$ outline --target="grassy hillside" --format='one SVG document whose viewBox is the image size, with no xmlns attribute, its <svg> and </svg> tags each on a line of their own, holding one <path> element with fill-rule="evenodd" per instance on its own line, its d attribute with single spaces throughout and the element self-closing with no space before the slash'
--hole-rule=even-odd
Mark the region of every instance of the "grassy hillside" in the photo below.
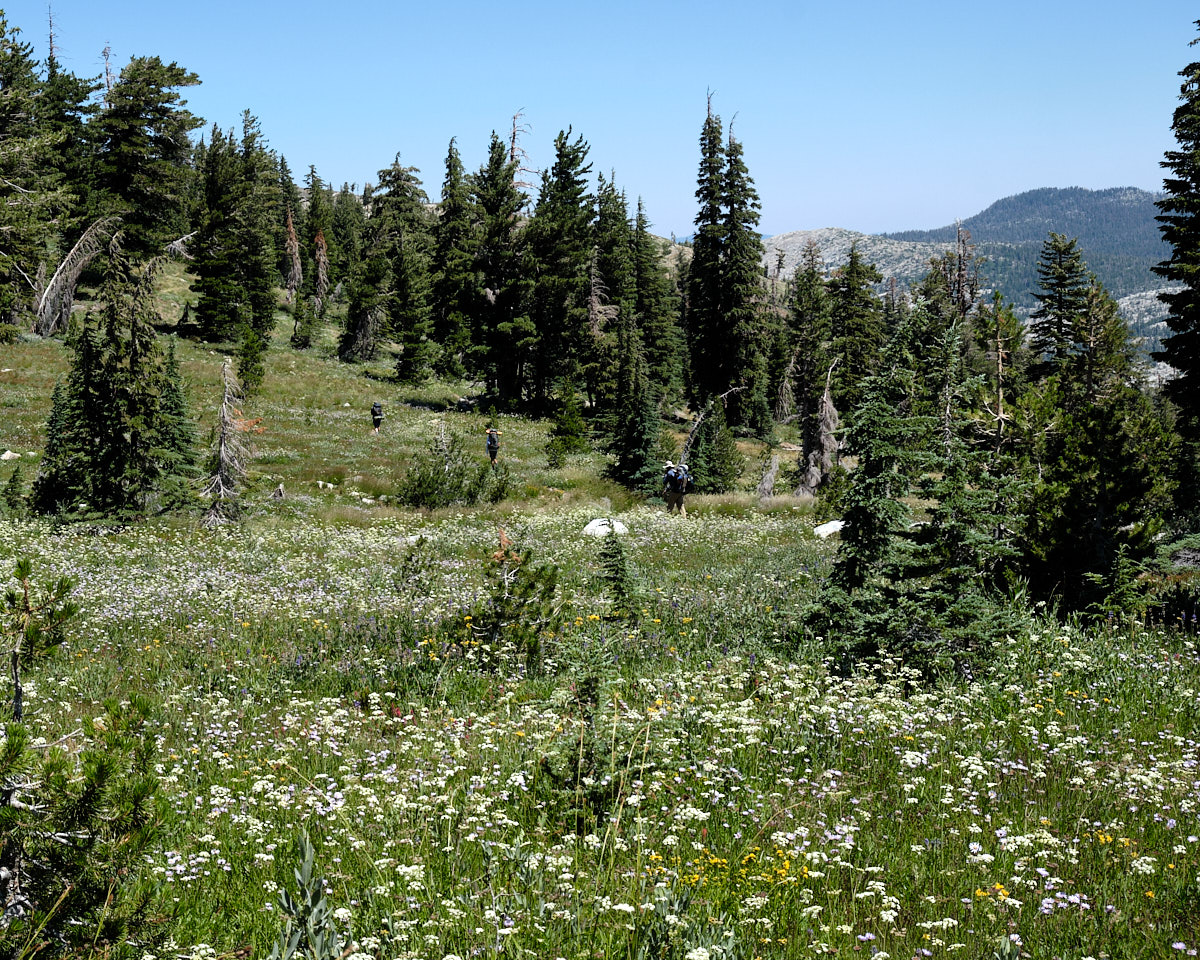
<svg viewBox="0 0 1200 960">
<path fill-rule="evenodd" d="M 161 943 L 130 945 L 137 958 L 266 957 L 283 924 L 277 893 L 294 888 L 298 837 L 310 834 L 345 957 L 417 960 L 504 956 L 700 960 L 856 955 L 883 957 L 1175 957 L 1200 948 L 1200 778 L 1200 662 L 1192 636 L 1142 627 L 1083 630 L 1034 621 L 998 645 L 980 675 L 924 686 L 895 665 L 846 679 L 829 674 L 821 641 L 795 628 L 832 556 L 805 504 L 784 500 L 762 508 L 748 495 L 695 500 L 682 520 L 599 479 L 600 455 L 573 457 L 561 471 L 545 467 L 546 424 L 505 417 L 503 455 L 517 479 L 509 502 L 433 513 L 403 510 L 385 498 L 439 422 L 472 437 L 482 462 L 484 414 L 456 409 L 469 384 L 406 390 L 389 381 L 386 358 L 364 370 L 332 361 L 330 329 L 321 349 L 298 355 L 276 341 L 263 394 L 245 412 L 264 419 L 244 523 L 206 532 L 189 516 L 156 517 L 121 529 L 0 519 L 0 572 L 29 556 L 37 579 L 72 576 L 81 610 L 57 655 L 30 671 L 26 707 L 33 733 L 77 756 L 104 701 L 144 695 L 154 704 L 163 817 L 160 838 L 136 882 L 149 892 Z M 19 342 L 0 360 L 0 442 L 35 467 L 51 386 L 66 362 L 59 343 Z M 586 522 L 614 514 L 630 530 L 621 540 L 634 602 L 614 605 L 597 541 L 581 534 Z M 211 423 L 222 351 L 183 343 L 184 368 L 199 423 Z M 512 605 L 512 585 L 544 563 L 559 571 L 553 602 Z M 380 437 L 370 434 L 369 404 L 380 398 L 388 415 Z M 503 547 L 500 532 L 530 558 L 518 564 Z"/>
</svg>

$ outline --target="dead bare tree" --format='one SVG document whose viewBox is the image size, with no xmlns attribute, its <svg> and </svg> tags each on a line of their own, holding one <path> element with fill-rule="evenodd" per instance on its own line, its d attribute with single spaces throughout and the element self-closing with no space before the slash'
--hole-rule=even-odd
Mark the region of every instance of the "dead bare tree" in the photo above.
<svg viewBox="0 0 1200 960">
<path fill-rule="evenodd" d="M 289 304 L 293 303 L 298 289 L 302 282 L 302 267 L 299 242 L 294 225 L 292 212 L 289 208 L 287 213 L 285 246 L 289 267 L 288 275 L 286 280 L 287 300 Z"/>
<path fill-rule="evenodd" d="M 791 419 L 795 406 L 795 395 L 793 385 L 793 380 L 796 368 L 800 359 L 802 347 L 797 347 L 792 356 L 780 380 L 773 413 L 776 421 L 780 423 L 786 422 Z"/>
<path fill-rule="evenodd" d="M 818 406 L 818 447 L 807 454 L 803 479 L 796 487 L 795 494 L 813 496 L 833 471 L 840 445 L 836 435 L 839 425 L 839 416 L 832 400 L 831 387 L 832 373 L 838 362 L 836 358 L 827 370 L 826 387 Z"/>
<path fill-rule="evenodd" d="M 111 92 L 114 82 L 111 61 L 111 45 L 106 44 L 101 54 L 104 62 L 105 94 L 104 101 L 106 106 L 108 105 Z"/>
<path fill-rule="evenodd" d="M 780 456 L 776 453 L 771 453 L 770 457 L 764 459 L 762 476 L 758 485 L 756 493 L 759 500 L 763 501 L 771 499 L 774 495 L 774 488 L 780 464 Z"/>
<path fill-rule="evenodd" d="M 315 306 L 318 315 L 323 315 L 326 305 L 326 300 L 329 290 L 329 267 L 327 242 L 324 236 L 323 230 L 319 230 L 314 240 L 315 250 L 316 278 L 314 289 Z"/>
<path fill-rule="evenodd" d="M 520 190 L 530 190 L 533 186 L 532 182 L 520 178 L 524 175 L 537 175 L 539 171 L 534 168 L 527 166 L 528 160 L 528 154 L 520 144 L 520 137 L 531 132 L 530 124 L 523 122 L 524 113 L 522 108 L 513 115 L 509 146 L 509 161 L 514 167 L 514 186 Z"/>
<path fill-rule="evenodd" d="M 609 302 L 607 289 L 598 271 L 599 249 L 593 251 L 589 275 L 589 295 L 587 308 L 590 331 L 596 341 L 601 340 L 605 329 L 619 314 L 619 306 Z"/>
<path fill-rule="evenodd" d="M 101 218 L 90 225 L 79 240 L 58 266 L 50 280 L 43 285 L 39 282 L 40 291 L 37 295 L 33 331 L 40 336 L 49 337 L 68 323 L 79 279 L 83 272 L 99 252 L 112 240 L 119 217 L 111 216 Z"/>
<path fill-rule="evenodd" d="M 244 480 L 250 454 L 247 434 L 257 428 L 258 420 L 245 420 L 240 409 L 242 392 L 230 361 L 226 360 L 222 366 L 223 396 L 219 410 L 210 464 L 211 474 L 203 494 L 213 499 L 202 520 L 204 526 L 211 527 L 230 522 L 236 517 L 238 490 Z"/>
</svg>

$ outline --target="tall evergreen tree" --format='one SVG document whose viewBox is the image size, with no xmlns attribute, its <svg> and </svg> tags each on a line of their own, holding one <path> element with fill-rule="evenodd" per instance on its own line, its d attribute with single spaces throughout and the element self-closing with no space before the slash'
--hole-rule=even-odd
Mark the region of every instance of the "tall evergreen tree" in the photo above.
<svg viewBox="0 0 1200 960">
<path fill-rule="evenodd" d="M 21 41 L 19 29 L 9 26 L 0 9 L 0 237 L 0 343 L 12 340 L 20 329 L 30 327 L 38 290 L 39 265 L 44 265 L 56 231 L 55 220 L 67 209 L 69 199 L 54 168 L 62 137 L 53 130 L 38 129 L 37 107 L 43 92 L 30 45 Z"/>
<path fill-rule="evenodd" d="M 339 256 L 336 250 L 331 249 L 333 234 L 333 191 L 311 164 L 304 180 L 306 203 L 301 236 L 305 293 L 316 301 L 319 313 L 323 316 L 328 306 L 328 295 L 337 281 L 343 279 L 332 274 L 332 264 L 338 261 Z M 320 275 L 319 262 L 322 258 L 325 264 L 324 285 Z"/>
<path fill-rule="evenodd" d="M 633 264 L 635 295 L 634 312 L 646 359 L 650 383 L 657 394 L 670 399 L 678 399 L 682 394 L 684 384 L 685 346 L 678 320 L 678 302 L 656 241 L 649 231 L 650 224 L 642 202 L 639 198 L 633 236 Z"/>
<path fill-rule="evenodd" d="M 276 234 L 276 248 L 279 255 L 278 272 L 286 284 L 293 271 L 293 263 L 288 243 L 288 221 L 290 216 L 292 228 L 297 238 L 297 252 L 303 257 L 301 238 L 306 237 L 305 222 L 305 213 L 300 191 L 285 157 L 278 155 L 278 183 L 279 187 L 278 218 Z M 303 279 L 304 265 L 302 258 L 297 275 Z"/>
<path fill-rule="evenodd" d="M 430 254 L 432 246 L 432 224 L 427 211 L 428 201 L 415 168 L 402 166 L 398 156 L 391 166 L 379 173 L 379 185 L 373 197 L 373 219 L 386 247 L 390 265 L 391 287 L 388 300 L 390 330 L 401 346 L 401 353 L 397 361 L 397 375 L 406 382 L 420 382 L 430 374 L 436 356 L 430 301 Z"/>
<path fill-rule="evenodd" d="M 226 133 L 214 124 L 203 153 L 203 165 L 200 171 L 203 199 L 200 224 L 191 245 L 195 260 L 193 290 L 199 294 L 195 314 L 200 335 L 211 342 L 236 338 L 241 319 L 242 292 L 238 279 L 238 261 L 240 253 L 232 242 L 236 214 L 233 208 L 234 196 L 240 186 L 236 142 L 232 130 Z"/>
<path fill-rule="evenodd" d="M 555 140 L 555 162 L 544 174 L 532 218 L 525 230 L 526 270 L 532 281 L 527 309 L 534 326 L 534 363 L 528 388 L 532 401 L 543 404 L 557 381 L 581 379 L 584 368 L 596 362 L 596 346 L 590 334 L 588 304 L 592 258 L 593 199 L 587 188 L 589 144 L 580 136 L 571 139 L 572 130 L 560 131 Z"/>
<path fill-rule="evenodd" d="M 189 134 L 203 123 L 189 111 L 179 90 L 200 83 L 198 76 L 173 62 L 165 65 L 158 57 L 135 57 L 126 65 L 106 97 L 105 106 L 88 128 L 95 126 L 98 157 L 95 166 L 95 195 L 99 213 L 117 213 L 123 218 L 127 251 L 138 256 L 160 253 L 166 244 L 186 234 L 185 205 L 193 176 Z"/>
<path fill-rule="evenodd" d="M 847 264 L 828 280 L 833 356 L 839 360 L 834 376 L 834 396 L 838 409 L 851 409 L 863 401 L 863 380 L 879 370 L 885 338 L 882 305 L 872 286 L 881 282 L 882 277 L 874 265 L 864 262 L 855 243 L 851 248 Z"/>
<path fill-rule="evenodd" d="M 646 365 L 637 339 L 629 336 L 632 327 L 625 325 L 621 347 L 623 359 L 627 357 L 627 381 L 622 386 L 616 413 L 616 425 L 609 451 L 614 457 L 608 471 L 611 478 L 632 489 L 648 493 L 656 492 L 661 485 L 662 470 L 657 454 L 661 430 L 659 411 L 647 373 Z"/>
<path fill-rule="evenodd" d="M 1029 487 L 1025 544 L 1027 568 L 1033 590 L 1041 596 L 1058 595 L 1070 606 L 1079 609 L 1095 598 L 1095 576 L 1105 576 L 1120 556 L 1144 554 L 1168 511 L 1176 446 L 1173 430 L 1146 394 L 1128 329 L 1113 302 L 1089 273 L 1074 242 L 1052 234 L 1039 297 L 1044 307 L 1040 340 L 1043 378 L 1024 406 L 1037 415 L 1037 430 L 1027 429 L 1022 451 L 1028 461 Z"/>
<path fill-rule="evenodd" d="M 696 196 L 699 207 L 694 223 L 696 228 L 692 245 L 692 257 L 688 270 L 685 324 L 690 360 L 690 398 L 695 404 L 727 390 L 730 379 L 729 368 L 728 334 L 721 311 L 721 263 L 725 237 L 725 224 L 722 215 L 722 204 L 725 188 L 725 154 L 721 119 L 713 111 L 710 96 L 707 115 L 700 136 L 700 163 Z"/>
<path fill-rule="evenodd" d="M 831 329 L 830 306 L 824 278 L 824 268 L 819 249 L 814 241 L 809 241 L 796 268 L 792 282 L 792 293 L 783 351 L 788 358 L 782 371 L 778 395 L 782 402 L 775 412 L 781 420 L 793 413 L 799 423 L 802 449 L 800 461 L 807 465 L 810 455 L 821 448 L 820 408 L 831 361 Z"/>
<path fill-rule="evenodd" d="M 57 186 L 63 188 L 71 197 L 70 206 L 59 216 L 60 252 L 68 249 L 78 241 L 89 222 L 91 173 L 94 151 L 88 124 L 100 108 L 93 98 L 101 85 L 97 78 L 82 79 L 65 70 L 52 49 L 46 61 L 44 78 L 34 106 L 37 129 L 54 147 L 45 160 Z"/>
<path fill-rule="evenodd" d="M 441 347 L 436 369 L 443 375 L 459 377 L 465 373 L 464 359 L 469 350 L 471 337 L 470 319 L 479 284 L 474 263 L 477 233 L 469 184 L 456 144 L 452 138 L 448 149 L 438 217 L 434 229 L 434 272 L 430 294 L 434 338 Z"/>
<path fill-rule="evenodd" d="M 633 233 L 625 197 L 613 181 L 602 174 L 598 177 L 592 260 L 589 271 L 588 323 L 591 352 L 581 367 L 593 415 L 611 422 L 621 364 L 619 331 L 624 326 L 636 327 L 636 279 L 633 255 Z"/>
<path fill-rule="evenodd" d="M 341 282 L 350 275 L 362 254 L 362 238 L 366 217 L 363 203 L 347 182 L 333 199 L 331 220 L 332 248 L 336 252 L 337 260 L 331 263 L 331 271 L 337 282 Z"/>
<path fill-rule="evenodd" d="M 123 513 L 148 509 L 175 477 L 186 476 L 191 461 L 187 448 L 186 404 L 179 395 L 182 387 L 170 363 L 164 361 L 153 326 L 159 318 L 154 307 L 153 277 L 159 261 L 153 261 L 138 274 L 118 248 L 110 248 L 99 330 L 85 322 L 74 344 L 75 354 L 66 385 L 56 392 L 48 426 L 48 446 L 32 491 L 35 508 L 47 513 L 85 502 L 94 511 Z"/>
<path fill-rule="evenodd" d="M 1174 112 L 1172 128 L 1178 147 L 1167 151 L 1161 164 L 1168 172 L 1163 184 L 1166 196 L 1157 202 L 1161 235 L 1171 248 L 1170 258 L 1153 269 L 1169 283 L 1182 285 L 1159 295 L 1168 308 L 1167 325 L 1170 332 L 1153 358 L 1171 365 L 1178 375 L 1166 384 L 1166 394 L 1182 411 L 1181 425 L 1190 441 L 1200 441 L 1200 215 L 1200 61 L 1195 61 L 1182 68 L 1179 104 Z"/>
<path fill-rule="evenodd" d="M 729 382 L 743 387 L 730 397 L 728 420 L 731 426 L 746 428 L 761 437 L 770 433 L 772 418 L 767 396 L 767 353 L 769 336 L 763 302 L 762 266 L 763 246 L 756 229 L 759 219 L 760 201 L 744 162 L 742 144 L 730 134 L 727 145 L 723 195 L 724 243 L 720 274 L 721 312 L 729 337 L 726 348 L 732 359 Z"/>
<path fill-rule="evenodd" d="M 1041 379 L 1059 370 L 1077 350 L 1077 331 L 1081 317 L 1087 307 L 1087 293 L 1091 280 L 1076 240 L 1052 232 L 1043 244 L 1038 266 L 1039 290 L 1033 294 L 1040 306 L 1030 316 L 1030 346 L 1035 358 L 1035 372 Z"/>
<path fill-rule="evenodd" d="M 248 392 L 260 386 L 264 375 L 264 358 L 275 320 L 275 287 L 278 277 L 274 240 L 278 201 L 278 180 L 276 160 L 263 143 L 259 122 L 246 111 L 243 115 L 241 140 L 215 129 L 206 155 L 205 184 L 205 216 L 195 244 L 195 288 L 200 295 L 195 309 L 202 332 L 211 339 L 237 338 L 239 374 Z"/>
<path fill-rule="evenodd" d="M 519 402 L 523 394 L 525 377 L 532 362 L 537 331 L 529 317 L 523 313 L 523 282 L 517 218 L 527 202 L 515 183 L 517 167 L 503 141 L 493 131 L 485 164 L 473 179 L 473 192 L 480 218 L 480 238 L 476 253 L 476 271 L 480 282 L 474 315 L 477 325 L 473 339 L 476 349 L 471 363 L 475 374 L 482 378 L 503 407 Z"/>
</svg>

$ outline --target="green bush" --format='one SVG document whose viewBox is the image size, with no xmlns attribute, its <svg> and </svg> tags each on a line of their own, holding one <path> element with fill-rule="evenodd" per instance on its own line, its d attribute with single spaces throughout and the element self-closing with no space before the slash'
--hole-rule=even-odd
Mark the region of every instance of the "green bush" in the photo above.
<svg viewBox="0 0 1200 960">
<path fill-rule="evenodd" d="M 404 505 L 418 508 L 433 509 L 455 505 L 474 505 L 483 501 L 498 502 L 506 495 L 508 486 L 508 470 L 501 467 L 492 470 L 488 464 L 478 462 L 467 453 L 459 436 L 442 428 L 435 438 L 428 453 L 414 462 L 407 472 L 397 492 L 397 499 Z"/>
</svg>

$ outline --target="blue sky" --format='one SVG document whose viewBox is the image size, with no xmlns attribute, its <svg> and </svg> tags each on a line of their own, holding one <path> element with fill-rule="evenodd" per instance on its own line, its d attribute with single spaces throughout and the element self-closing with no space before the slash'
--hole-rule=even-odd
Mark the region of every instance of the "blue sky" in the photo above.
<svg viewBox="0 0 1200 960">
<path fill-rule="evenodd" d="M 549 165 L 555 133 L 570 125 L 590 143 L 594 170 L 612 174 L 634 203 L 640 195 L 658 234 L 691 234 L 699 134 L 709 89 L 716 112 L 735 130 L 761 197 L 763 233 L 837 226 L 870 232 L 937 227 L 971 216 L 997 199 L 1039 186 L 1161 188 L 1160 158 L 1171 144 L 1170 123 L 1199 12 L 1184 0 L 1151 0 L 1146 4 L 1100 0 L 1014 0 L 1001 4 L 919 0 L 684 2 L 472 2 L 209 0 L 205 3 L 53 0 L 58 58 L 79 76 L 99 75 L 106 44 L 117 70 L 134 55 L 157 55 L 200 74 L 202 85 L 187 92 L 191 110 L 226 129 L 238 125 L 243 108 L 258 116 L 268 144 L 285 156 L 298 179 L 311 163 L 333 184 L 368 182 L 399 153 L 403 163 L 418 167 L 431 198 L 439 194 L 447 145 L 453 135 L 469 171 L 482 164 L 491 130 L 507 135 L 514 113 L 522 110 L 531 167 Z M 12 25 L 45 56 L 47 2 L 1 2 Z"/>
</svg>

